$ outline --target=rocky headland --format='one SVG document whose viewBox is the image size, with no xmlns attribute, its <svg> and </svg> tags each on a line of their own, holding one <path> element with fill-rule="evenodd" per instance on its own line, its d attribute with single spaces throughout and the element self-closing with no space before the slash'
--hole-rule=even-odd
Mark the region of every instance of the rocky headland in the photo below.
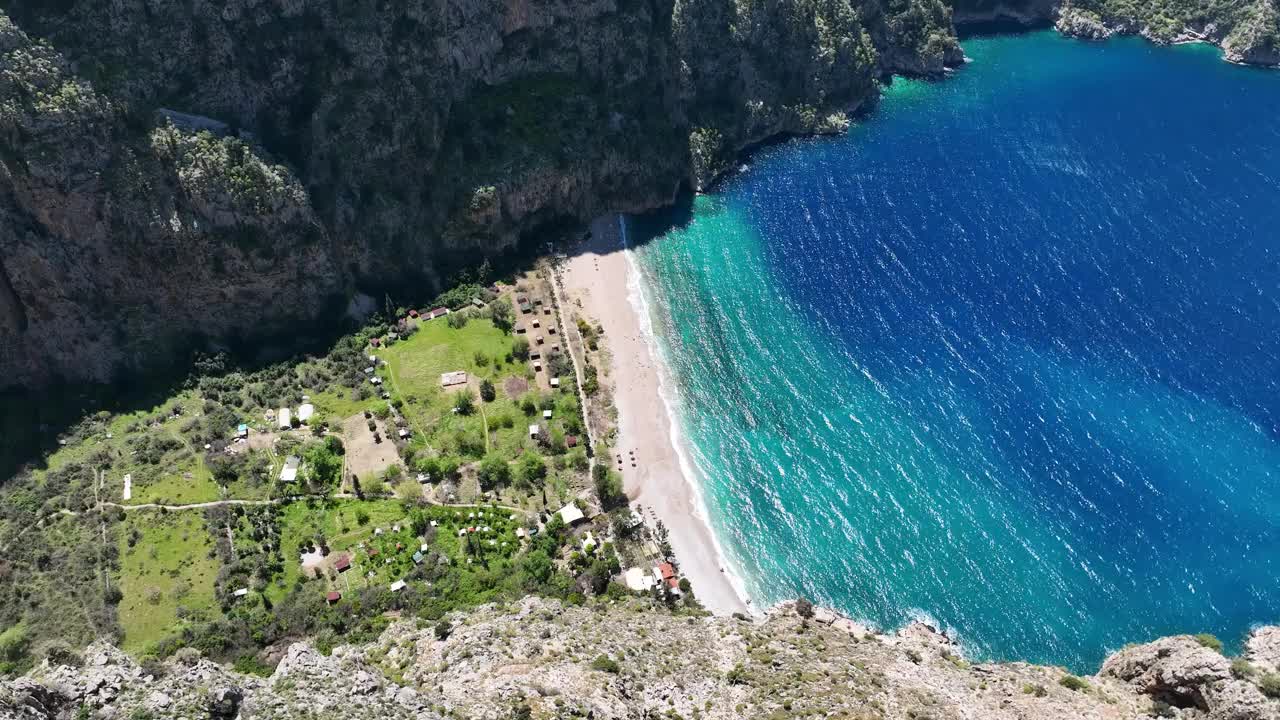
<svg viewBox="0 0 1280 720">
<path fill-rule="evenodd" d="M 944 635 L 917 623 L 885 636 L 820 609 L 801 617 L 795 605 L 784 605 L 760 619 L 678 616 L 634 605 L 587 608 L 530 598 L 510 607 L 487 607 L 454 619 L 448 633 L 406 621 L 394 623 L 377 642 L 366 646 L 339 646 L 326 656 L 304 643 L 289 645 L 270 677 L 241 675 L 185 651 L 164 663 L 139 664 L 110 646 L 95 643 L 68 664 L 48 663 L 0 687 L 0 716 L 31 719 L 94 718 L 515 718 L 585 717 L 600 720 L 651 717 L 726 719 L 816 717 L 921 719 L 1107 719 L 1167 717 L 1247 720 L 1280 717 L 1280 702 L 1263 694 L 1280 660 L 1280 628 L 1260 628 L 1250 636 L 1244 656 L 1234 662 L 1188 635 L 1127 647 L 1108 658 L 1097 675 L 1080 678 L 1058 668 L 1019 663 L 972 663 Z"/>
</svg>

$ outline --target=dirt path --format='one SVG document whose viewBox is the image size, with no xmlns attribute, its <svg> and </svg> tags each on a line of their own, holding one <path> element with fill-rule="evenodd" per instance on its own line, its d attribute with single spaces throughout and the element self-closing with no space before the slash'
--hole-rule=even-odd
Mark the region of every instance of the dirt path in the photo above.
<svg viewBox="0 0 1280 720">
<path fill-rule="evenodd" d="M 552 264 L 553 281 L 551 285 L 556 317 L 564 335 L 564 343 L 574 369 L 576 390 L 582 413 L 585 440 L 584 445 L 588 460 L 588 478 L 594 477 L 594 467 L 596 463 L 594 443 L 594 434 L 591 424 L 591 412 L 587 397 L 583 389 L 584 381 L 584 372 L 582 368 L 585 359 L 580 363 L 576 350 L 575 343 L 571 341 L 570 332 L 577 332 L 576 324 L 572 329 L 565 323 L 564 312 L 565 299 L 562 295 L 563 291 L 559 256 Z M 582 351 L 585 356 L 585 345 L 582 345 Z M 579 335 L 579 344 L 583 340 Z"/>
</svg>

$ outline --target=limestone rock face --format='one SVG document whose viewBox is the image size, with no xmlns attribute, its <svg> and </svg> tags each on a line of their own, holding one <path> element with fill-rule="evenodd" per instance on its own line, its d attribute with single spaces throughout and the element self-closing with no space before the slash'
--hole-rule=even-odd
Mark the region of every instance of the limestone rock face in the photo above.
<svg viewBox="0 0 1280 720">
<path fill-rule="evenodd" d="M 877 76 L 889 71 L 936 74 L 961 56 L 942 0 L 655 0 L 408 0 L 387 6 L 314 0 L 186 2 L 68 0 L 60 3 L 0 2 L 0 385 L 43 383 L 59 377 L 104 380 L 210 344 L 240 347 L 335 316 L 361 288 L 378 297 L 430 294 L 454 273 L 542 239 L 544 229 L 585 221 L 606 211 L 638 211 L 669 203 L 681 185 L 704 186 L 745 146 L 780 133 L 833 132 L 847 126 L 847 111 L 875 99 Z"/>
<path fill-rule="evenodd" d="M 1268 672 L 1280 672 L 1280 628 L 1273 626 L 1266 626 L 1252 630 L 1245 644 L 1245 658 L 1260 670 Z"/>
<path fill-rule="evenodd" d="M 1280 705 L 1266 698 L 1253 682 L 1232 677 L 1230 661 L 1218 652 L 1202 646 L 1192 636 L 1175 636 L 1120 651 L 1105 660 L 1100 675 L 1124 681 L 1139 692 L 1174 708 L 1196 709 L 1211 718 L 1280 718 Z"/>
<path fill-rule="evenodd" d="M 636 600 L 588 609 L 530 597 L 511 607 L 487 607 L 453 619 L 453 632 L 444 640 L 412 621 L 395 622 L 371 645 L 337 647 L 327 657 L 302 643 L 290 645 L 270 678 L 239 676 L 203 659 L 170 660 L 156 676 L 145 672 L 123 654 L 100 644 L 88 649 L 82 668 L 40 666 L 24 677 L 0 685 L 0 716 L 42 720 L 73 718 L 82 706 L 103 718 L 129 718 L 142 710 L 154 717 L 272 719 L 316 718 L 397 719 L 547 717 L 590 717 L 599 720 L 666 716 L 673 713 L 716 720 L 774 717 L 845 717 L 902 720 L 919 718 L 1002 720 L 1144 720 L 1157 716 L 1202 720 L 1272 720 L 1280 704 L 1263 696 L 1251 681 L 1232 678 L 1227 660 L 1188 637 L 1167 638 L 1116 653 L 1080 690 L 1063 686 L 1064 670 L 1021 663 L 970 664 L 946 636 L 918 623 L 889 635 L 868 634 L 855 624 L 826 610 L 805 621 L 786 605 L 756 620 L 673 615 Z M 1265 629 L 1254 637 L 1268 637 L 1277 629 Z"/>
</svg>

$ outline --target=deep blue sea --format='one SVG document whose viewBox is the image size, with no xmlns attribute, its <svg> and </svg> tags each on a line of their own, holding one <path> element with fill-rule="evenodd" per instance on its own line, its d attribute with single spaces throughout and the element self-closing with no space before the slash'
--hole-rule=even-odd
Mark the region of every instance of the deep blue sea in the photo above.
<svg viewBox="0 0 1280 720">
<path fill-rule="evenodd" d="M 970 63 L 943 82 L 894 81 L 879 107 L 842 138 L 794 141 L 766 149 L 713 194 L 696 198 L 692 218 L 644 243 L 653 223 L 631 220 L 630 235 L 669 376 L 668 389 L 717 536 L 757 608 L 800 594 L 887 629 L 921 617 L 946 628 L 977 658 L 1052 662 L 1091 672 L 1109 650 L 1171 632 L 1212 632 L 1236 646 L 1252 624 L 1280 619 L 1280 72 L 1232 67 L 1206 46 L 1160 48 L 1132 38 L 1091 45 L 1042 32 L 966 40 Z"/>
</svg>

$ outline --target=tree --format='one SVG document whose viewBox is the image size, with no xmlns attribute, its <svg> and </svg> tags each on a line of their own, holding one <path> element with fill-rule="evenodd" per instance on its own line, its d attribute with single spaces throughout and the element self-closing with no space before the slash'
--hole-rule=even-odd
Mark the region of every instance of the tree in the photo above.
<svg viewBox="0 0 1280 720">
<path fill-rule="evenodd" d="M 459 415 L 468 416 L 475 411 L 474 398 L 469 390 L 463 390 L 455 394 L 455 399 L 454 408 Z"/>
<path fill-rule="evenodd" d="M 593 473 L 596 493 L 602 507 L 606 511 L 624 505 L 627 501 L 626 497 L 622 490 L 622 485 L 618 476 L 603 464 L 596 464 Z"/>
<path fill-rule="evenodd" d="M 506 460 L 497 454 L 488 454 L 479 464 L 477 471 L 477 476 L 482 489 L 488 490 L 509 483 L 511 479 L 511 470 Z"/>
<path fill-rule="evenodd" d="M 528 340 L 522 337 L 517 337 L 512 344 L 512 354 L 515 359 L 522 361 L 528 361 L 530 353 L 530 346 Z"/>
<path fill-rule="evenodd" d="M 514 325 L 514 316 L 511 304 L 506 298 L 500 298 L 489 305 L 492 311 L 492 321 L 494 326 L 505 333 L 509 333 L 512 329 Z"/>
<path fill-rule="evenodd" d="M 547 474 L 547 468 L 544 459 L 537 453 L 531 451 L 523 454 L 517 462 L 517 467 L 515 473 L 516 480 L 522 488 L 526 490 L 530 489 L 543 480 Z"/>
<path fill-rule="evenodd" d="M 480 390 L 480 396 L 483 401 L 488 402 L 493 402 L 496 398 L 496 388 L 490 379 L 485 379 L 481 381 Z"/>
</svg>

